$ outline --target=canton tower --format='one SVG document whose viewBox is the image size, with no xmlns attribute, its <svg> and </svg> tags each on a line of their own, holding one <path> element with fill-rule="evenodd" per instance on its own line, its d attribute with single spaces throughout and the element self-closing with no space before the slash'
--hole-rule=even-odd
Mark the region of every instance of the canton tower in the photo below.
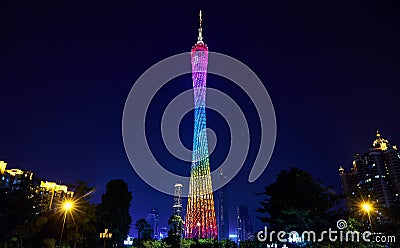
<svg viewBox="0 0 400 248">
<path fill-rule="evenodd" d="M 186 214 L 185 229 L 185 236 L 188 238 L 217 238 L 217 229 L 211 178 L 210 171 L 207 136 L 206 129 L 206 82 L 208 58 L 208 46 L 203 42 L 202 31 L 202 14 L 200 10 L 200 23 L 198 40 L 191 50 L 192 75 L 194 96 L 194 129 L 191 173 L 189 189 L 189 195 Z"/>
</svg>

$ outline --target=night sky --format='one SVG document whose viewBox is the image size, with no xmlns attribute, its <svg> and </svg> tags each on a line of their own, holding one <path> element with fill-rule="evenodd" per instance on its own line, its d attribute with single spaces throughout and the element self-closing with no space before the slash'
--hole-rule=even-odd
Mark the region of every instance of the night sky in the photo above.
<svg viewBox="0 0 400 248">
<path fill-rule="evenodd" d="M 5 1 L 0 4 L 1 41 L 0 60 L 0 159 L 9 162 L 9 168 L 18 168 L 35 171 L 37 177 L 64 183 L 82 179 L 96 188 L 93 201 L 98 203 L 109 179 L 124 178 L 133 194 L 132 215 L 134 221 L 147 215 L 151 208 L 160 208 L 160 226 L 164 226 L 172 211 L 172 197 L 158 192 L 143 182 L 133 170 L 126 156 L 122 140 L 122 114 L 126 98 L 135 81 L 150 66 L 167 57 L 190 50 L 197 40 L 198 10 L 203 9 L 203 34 L 210 51 L 227 54 L 245 63 L 259 76 L 271 96 L 277 119 L 277 140 L 272 158 L 264 174 L 254 184 L 247 181 L 252 164 L 251 156 L 236 178 L 228 186 L 230 191 L 231 221 L 233 225 L 235 206 L 244 204 L 249 207 L 256 230 L 262 228 L 253 211 L 258 205 L 258 199 L 254 194 L 273 181 L 280 170 L 295 166 L 306 170 L 341 192 L 338 166 L 350 167 L 354 153 L 367 151 L 373 140 L 377 129 L 393 144 L 400 144 L 399 89 L 400 75 L 400 5 L 397 1 L 371 4 L 364 1 L 318 1 L 305 3 L 301 1 L 269 1 L 263 5 L 248 2 L 240 4 L 216 1 L 209 3 L 200 1 L 175 4 L 171 0 L 158 3 L 147 1 L 112 2 L 102 3 L 98 1 L 61 4 L 57 1 L 35 1 L 29 2 Z M 219 114 L 209 110 L 206 123 L 215 130 L 219 142 L 210 159 L 212 169 L 221 162 L 230 145 L 228 125 Z M 155 100 L 154 105 L 164 106 L 175 95 L 193 86 L 189 74 L 169 82 Z M 207 86 L 217 88 L 232 96 L 243 107 L 250 106 L 248 117 L 252 119 L 250 100 L 222 78 L 210 76 Z M 193 113 L 189 113 L 181 123 L 180 132 L 183 143 L 191 149 L 193 126 Z M 160 133 L 154 132 L 150 137 L 159 153 L 158 159 L 172 161 L 161 144 Z M 252 150 L 257 148 L 257 130 L 253 130 Z M 154 107 L 150 115 L 156 118 L 163 113 Z M 153 129 L 159 131 L 159 124 L 155 123 Z"/>
</svg>

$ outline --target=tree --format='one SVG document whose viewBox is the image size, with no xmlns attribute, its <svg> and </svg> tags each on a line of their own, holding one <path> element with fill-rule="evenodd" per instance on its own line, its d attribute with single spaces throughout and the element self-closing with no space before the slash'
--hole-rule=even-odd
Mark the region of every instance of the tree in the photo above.
<svg viewBox="0 0 400 248">
<path fill-rule="evenodd" d="M 151 239 L 151 234 L 152 232 L 150 224 L 143 218 L 142 218 L 138 220 L 137 220 L 135 224 L 135 228 L 138 232 L 138 240 L 140 244 L 141 240 L 147 240 Z"/>
<path fill-rule="evenodd" d="M 219 243 L 221 248 L 236 248 L 238 247 L 236 243 L 234 241 L 227 239 L 225 240 L 221 240 Z"/>
<path fill-rule="evenodd" d="M 7 244 L 13 243 L 17 247 L 33 247 L 37 241 L 35 239 L 38 228 L 36 221 L 38 217 L 37 213 L 41 212 L 40 207 L 40 200 L 38 186 L 34 184 L 34 181 L 24 178 L 17 183 L 12 185 L 9 187 L 4 187 L 0 188 L 0 233 L 0 248 L 3 245 L 7 247 Z"/>
<path fill-rule="evenodd" d="M 219 242 L 215 239 L 200 239 L 196 240 L 196 247 L 203 248 L 203 247 L 206 248 L 218 248 L 219 246 Z"/>
<path fill-rule="evenodd" d="M 242 248 L 253 248 L 264 247 L 266 246 L 257 240 L 246 240 L 244 241 L 240 241 L 240 243 L 239 247 Z"/>
<path fill-rule="evenodd" d="M 173 215 L 169 218 L 168 223 L 169 227 L 170 225 L 170 229 L 168 232 L 168 236 L 166 239 L 166 243 L 172 246 L 173 247 L 179 247 L 180 242 L 182 233 L 183 231 L 183 221 L 181 217 L 177 215 Z"/>
<path fill-rule="evenodd" d="M 45 248 L 54 248 L 56 245 L 56 240 L 54 239 L 44 239 L 42 242 L 42 247 Z"/>
<path fill-rule="evenodd" d="M 381 222 L 383 223 L 375 223 L 375 230 L 383 232 L 388 235 L 391 235 L 400 236 L 400 207 L 399 203 L 396 203 L 391 206 L 392 207 L 381 209 L 384 217 L 385 217 L 384 221 Z"/>
<path fill-rule="evenodd" d="M 289 170 L 285 170 L 279 173 L 275 182 L 266 187 L 264 192 L 256 194 L 265 197 L 260 203 L 261 207 L 257 208 L 256 212 L 263 214 L 258 217 L 263 223 L 268 223 L 272 230 L 289 232 L 294 231 L 301 232 L 307 230 L 319 231 L 325 229 L 330 222 L 334 227 L 337 220 L 338 213 L 331 209 L 338 203 L 340 196 L 336 195 L 331 187 L 324 186 L 321 181 L 314 178 L 306 171 L 296 168 L 292 168 Z"/>
<path fill-rule="evenodd" d="M 181 239 L 181 240 L 180 244 L 179 244 L 181 248 L 190 248 L 195 246 L 196 244 L 196 242 L 192 239 Z"/>
<path fill-rule="evenodd" d="M 113 244 L 123 246 L 123 242 L 126 238 L 129 232 L 132 220 L 130 215 L 129 210 L 131 203 L 132 197 L 132 193 L 128 190 L 128 186 L 126 182 L 122 180 L 118 179 L 109 181 L 106 186 L 106 193 L 102 195 L 102 200 L 97 209 L 98 222 L 98 233 L 103 232 L 107 228 L 112 233 L 112 237 L 110 240 Z"/>
<path fill-rule="evenodd" d="M 97 247 L 95 242 L 98 242 L 98 235 L 96 229 L 95 205 L 90 202 L 94 188 L 88 186 L 84 181 L 79 180 L 74 184 L 69 184 L 68 189 L 74 192 L 73 197 L 67 199 L 73 202 L 73 207 L 66 216 L 62 242 L 64 245 L 68 245 L 71 247 Z M 64 210 L 56 207 L 55 211 L 46 211 L 35 221 L 43 226 L 39 234 L 39 238 L 44 242 L 46 239 L 49 240 L 53 239 L 57 241 L 57 246 L 59 243 L 63 220 Z"/>
<path fill-rule="evenodd" d="M 360 242 L 344 242 L 344 243 L 346 246 L 346 248 L 376 248 L 381 247 L 381 246 L 365 242 L 363 239 L 360 239 Z M 351 217 L 347 219 L 346 224 L 347 222 L 347 227 L 343 230 L 348 231 L 360 231 L 364 229 L 363 226 L 363 224 L 356 219 Z"/>
<path fill-rule="evenodd" d="M 94 187 L 89 187 L 83 180 L 79 180 L 74 184 L 68 186 L 74 193 L 73 201 L 74 201 L 75 208 L 72 213 L 73 219 L 69 218 L 66 224 L 66 229 L 69 233 L 67 241 L 75 247 L 79 244 L 79 246 L 89 246 L 95 242 L 96 242 L 98 235 L 96 231 L 96 217 L 95 212 L 96 206 L 90 202 L 91 197 L 92 197 L 91 193 L 94 191 Z"/>
<path fill-rule="evenodd" d="M 148 240 L 144 242 L 143 245 L 146 248 L 169 248 L 172 247 L 163 242 L 159 240 Z"/>
</svg>

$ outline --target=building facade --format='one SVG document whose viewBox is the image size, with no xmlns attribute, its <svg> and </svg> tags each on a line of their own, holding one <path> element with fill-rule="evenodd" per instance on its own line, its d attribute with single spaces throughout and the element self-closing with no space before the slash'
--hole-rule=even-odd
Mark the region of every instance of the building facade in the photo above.
<svg viewBox="0 0 400 248">
<path fill-rule="evenodd" d="M 151 238 L 153 239 L 157 239 L 157 232 L 158 216 L 157 217 L 155 213 L 150 212 L 146 217 L 146 220 L 149 225 L 150 225 L 151 233 Z M 158 215 L 158 213 L 156 214 Z"/>
<path fill-rule="evenodd" d="M 24 171 L 20 169 L 7 169 L 7 163 L 3 161 L 0 161 L 0 187 L 8 191 L 18 190 L 22 184 L 26 187 L 28 187 L 34 192 L 31 197 L 37 197 L 39 206 L 38 207 L 38 213 L 41 212 L 57 210 L 60 206 L 60 204 L 64 199 L 73 197 L 74 192 L 69 190 L 67 186 L 58 184 L 54 182 L 42 181 L 35 180 L 33 172 L 29 171 Z"/>
<path fill-rule="evenodd" d="M 182 184 L 178 183 L 176 183 L 174 187 L 174 196 L 173 211 L 173 215 L 176 215 L 182 217 L 182 208 L 183 210 L 182 200 L 181 195 L 182 197 Z"/>
<path fill-rule="evenodd" d="M 66 199 L 69 199 L 73 197 L 74 193 L 74 192 L 67 189 L 69 188 L 65 185 L 58 184 L 54 182 L 42 181 L 40 183 L 40 188 L 41 206 L 44 211 L 48 210 L 49 211 L 57 210 L 60 206 L 61 202 L 62 202 Z"/>
<path fill-rule="evenodd" d="M 248 209 L 247 207 L 242 205 L 237 207 L 237 218 L 236 216 L 237 227 L 236 232 L 237 230 L 237 242 L 240 243 L 240 241 L 253 240 L 254 238 L 254 233 L 253 227 L 250 216 L 249 215 Z"/>
<path fill-rule="evenodd" d="M 344 194 L 346 198 L 346 204 L 349 211 L 354 213 L 359 207 L 361 201 L 368 201 L 378 208 L 389 208 L 395 204 L 399 205 L 400 185 L 400 155 L 396 146 L 393 146 L 377 132 L 376 137 L 368 151 L 363 154 L 356 154 L 350 171 L 345 171 L 341 166 L 339 172 L 341 179 Z"/>
<path fill-rule="evenodd" d="M 25 171 L 18 169 L 7 169 L 7 163 L 4 161 L 0 161 L 0 188 L 5 188 L 8 190 L 15 190 L 19 188 L 20 183 L 25 182 L 27 182 L 32 183 L 33 181 L 34 173 L 29 171 Z"/>
<path fill-rule="evenodd" d="M 225 186 L 221 188 L 216 192 L 217 194 L 217 215 L 218 235 L 218 239 L 220 240 L 224 240 L 229 239 L 229 211 L 228 196 L 228 192 L 226 184 Z M 223 173 L 221 168 L 219 175 L 218 176 L 218 180 L 220 180 L 224 182 L 226 181 L 226 177 L 224 173 Z"/>
<path fill-rule="evenodd" d="M 169 237 L 168 236 L 168 228 L 166 227 L 161 227 L 159 235 L 161 240 L 162 239 Z"/>
</svg>

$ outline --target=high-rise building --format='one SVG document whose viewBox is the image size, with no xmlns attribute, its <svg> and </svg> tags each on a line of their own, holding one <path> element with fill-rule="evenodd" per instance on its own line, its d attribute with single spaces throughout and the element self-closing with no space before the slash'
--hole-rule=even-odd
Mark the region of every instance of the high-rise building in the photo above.
<svg viewBox="0 0 400 248">
<path fill-rule="evenodd" d="M 350 172 L 345 172 L 344 168 L 340 165 L 339 172 L 340 176 L 343 190 L 345 197 L 346 201 L 347 209 L 351 210 L 353 207 L 355 194 L 357 191 L 357 173 L 355 165 L 355 163 L 353 160 L 353 165 Z"/>
<path fill-rule="evenodd" d="M 358 209 L 361 201 L 369 201 L 379 208 L 387 208 L 399 203 L 400 185 L 400 155 L 396 146 L 390 145 L 389 141 L 381 137 L 380 133 L 378 131 L 369 151 L 363 154 L 355 154 L 351 170 L 352 171 L 346 172 L 341 166 L 339 171 L 348 209 L 352 212 Z"/>
<path fill-rule="evenodd" d="M 161 227 L 160 234 L 159 232 L 160 239 L 163 239 L 168 237 L 168 228 L 166 227 Z"/>
<path fill-rule="evenodd" d="M 194 97 L 194 127 L 193 146 L 190 183 L 189 186 L 189 197 L 187 207 L 185 225 L 185 236 L 189 238 L 217 238 L 218 234 L 216 222 L 212 185 L 209 160 L 208 147 L 206 128 L 206 83 L 208 59 L 208 46 L 203 42 L 202 29 L 202 16 L 200 10 L 200 23 L 198 39 L 197 43 L 192 48 L 191 53 L 192 73 Z"/>
<path fill-rule="evenodd" d="M 154 209 L 151 209 L 150 213 L 153 214 L 154 214 L 155 218 L 154 233 L 154 239 L 159 239 L 158 229 L 159 217 L 159 210 L 156 208 L 152 208 Z"/>
<path fill-rule="evenodd" d="M 240 243 L 240 241 L 251 240 L 254 238 L 253 230 L 253 226 L 251 222 L 251 219 L 248 212 L 248 208 L 245 206 L 238 206 L 237 209 L 237 220 L 236 218 L 237 224 L 237 242 Z"/>
<path fill-rule="evenodd" d="M 70 191 L 66 185 L 61 185 L 54 182 L 40 181 L 40 184 L 34 180 L 34 173 L 29 171 L 25 171 L 18 169 L 6 169 L 7 163 L 0 161 L 0 188 L 5 188 L 8 190 L 18 190 L 22 182 L 27 183 L 26 185 L 37 192 L 40 199 L 40 211 L 49 211 L 54 210 L 60 207 L 60 203 L 66 198 L 72 198 L 74 193 L 73 191 Z"/>
<path fill-rule="evenodd" d="M 172 218 L 172 226 L 182 226 L 182 214 L 183 216 L 182 209 L 182 201 L 181 197 L 182 193 L 182 184 L 178 183 L 175 184 L 174 196 L 173 211 L 173 215 L 178 216 L 180 217 L 178 218 Z M 182 236 L 183 232 L 183 229 L 181 228 L 175 231 L 177 231 L 176 233 Z"/>
<path fill-rule="evenodd" d="M 69 190 L 68 191 L 68 186 L 55 183 L 56 182 L 41 181 L 39 190 L 40 188 L 41 205 L 43 210 L 54 210 L 58 208 L 59 208 L 61 202 L 65 199 L 69 199 L 73 197 L 74 192 Z"/>
<path fill-rule="evenodd" d="M 15 190 L 19 188 L 20 183 L 25 181 L 30 183 L 33 179 L 33 172 L 20 170 L 21 169 L 6 169 L 7 165 L 8 164 L 4 161 L 0 161 L 0 187 L 2 188 L 6 188 L 9 190 Z"/>
<path fill-rule="evenodd" d="M 155 227 L 156 227 L 157 220 L 156 219 L 156 215 L 153 213 L 149 213 L 146 218 L 147 223 L 150 225 L 151 234 L 151 238 L 155 239 L 157 235 Z"/>
<path fill-rule="evenodd" d="M 5 161 L 0 161 L 0 174 L 3 175 L 5 174 L 5 172 L 7 164 Z"/>
<path fill-rule="evenodd" d="M 224 240 L 229 239 L 229 212 L 228 195 L 227 186 L 225 185 L 224 187 L 220 188 L 217 192 L 218 200 L 217 215 L 218 235 L 218 239 L 220 240 Z M 218 180 L 220 180 L 224 182 L 226 181 L 226 177 L 221 168 L 219 175 L 218 176 Z"/>
<path fill-rule="evenodd" d="M 178 216 L 182 217 L 182 201 L 181 197 L 182 193 L 182 184 L 178 183 L 175 184 L 174 197 L 173 210 L 173 214 Z"/>
</svg>

